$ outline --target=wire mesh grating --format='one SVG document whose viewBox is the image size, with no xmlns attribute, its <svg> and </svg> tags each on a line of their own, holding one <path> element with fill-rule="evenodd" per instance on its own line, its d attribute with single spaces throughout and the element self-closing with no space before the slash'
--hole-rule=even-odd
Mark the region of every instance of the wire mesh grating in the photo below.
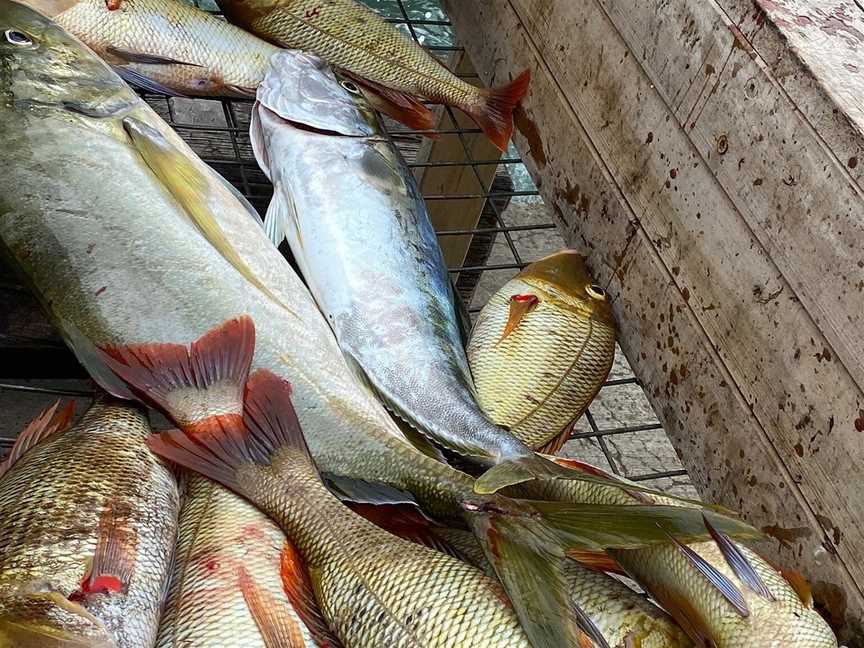
<svg viewBox="0 0 864 648">
<path fill-rule="evenodd" d="M 528 263 L 565 245 L 513 146 L 499 159 L 475 158 L 468 137 L 479 133 L 479 129 L 462 125 L 452 109 L 444 106 L 435 136 L 458 138 L 461 159 L 429 161 L 418 156 L 422 134 L 384 118 L 387 136 L 400 148 L 410 168 L 418 172 L 432 168 L 456 167 L 467 170 L 475 180 L 476 191 L 454 193 L 426 193 L 426 201 L 485 200 L 487 219 L 474 228 L 439 230 L 439 237 L 473 236 L 466 261 L 448 269 L 459 280 L 461 293 L 470 297 L 469 312 L 476 315 L 489 296 Z M 594 463 L 615 473 L 669 491 L 693 497 L 695 493 L 680 462 L 624 357 L 618 352 L 614 368 L 597 399 L 576 425 L 563 453 Z M 273 188 L 255 161 L 248 133 L 251 104 L 248 100 L 170 98 L 142 92 L 146 101 L 187 141 L 195 152 L 240 191 L 260 213 L 266 212 Z M 365 0 L 369 4 L 442 61 L 464 50 L 453 42 L 451 24 L 437 0 Z M 0 393 L 14 391 L 17 397 L 43 398 L 48 394 L 88 398 L 93 389 L 81 380 L 61 386 L 55 381 L 7 381 L 0 383 Z M 497 176 L 509 182 L 496 182 L 488 190 L 480 169 L 495 165 Z M 210 0 L 194 0 L 197 6 L 219 13 Z M 0 436 L 12 437 L 18 430 L 0 431 Z M 11 439 L 0 438 L 0 447 L 11 444 Z M 461 74 L 465 78 L 477 80 L 476 74 Z"/>
</svg>

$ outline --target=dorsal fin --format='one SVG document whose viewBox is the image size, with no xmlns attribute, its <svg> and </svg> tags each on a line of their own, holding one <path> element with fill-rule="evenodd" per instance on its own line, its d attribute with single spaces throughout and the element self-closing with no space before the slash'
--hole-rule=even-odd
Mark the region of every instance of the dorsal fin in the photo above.
<svg viewBox="0 0 864 648">
<path fill-rule="evenodd" d="M 18 436 L 8 455 L 0 464 L 0 478 L 28 451 L 47 438 L 68 428 L 74 413 L 75 404 L 72 400 L 63 408 L 58 411 L 61 400 L 58 400 L 33 419 Z"/>
<path fill-rule="evenodd" d="M 280 572 L 284 590 L 294 609 L 307 627 L 320 648 L 342 648 L 342 644 L 333 634 L 318 606 L 307 567 L 302 557 L 292 543 L 286 542 L 283 547 L 280 563 Z"/>
</svg>

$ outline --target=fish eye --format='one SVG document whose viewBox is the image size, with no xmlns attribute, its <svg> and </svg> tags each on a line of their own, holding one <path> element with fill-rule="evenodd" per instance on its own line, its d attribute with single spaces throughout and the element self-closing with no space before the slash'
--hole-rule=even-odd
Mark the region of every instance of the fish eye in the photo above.
<svg viewBox="0 0 864 648">
<path fill-rule="evenodd" d="M 345 80 L 341 82 L 342 87 L 347 91 L 352 94 L 360 94 L 358 87 L 354 83 L 350 81 Z"/>
<path fill-rule="evenodd" d="M 586 287 L 586 291 L 591 298 L 598 300 L 606 300 L 606 291 L 600 286 L 596 284 L 588 284 Z"/>
<path fill-rule="evenodd" d="M 28 46 L 33 44 L 33 41 L 24 33 L 13 29 L 9 29 L 4 32 L 5 39 L 11 44 L 17 46 Z"/>
</svg>

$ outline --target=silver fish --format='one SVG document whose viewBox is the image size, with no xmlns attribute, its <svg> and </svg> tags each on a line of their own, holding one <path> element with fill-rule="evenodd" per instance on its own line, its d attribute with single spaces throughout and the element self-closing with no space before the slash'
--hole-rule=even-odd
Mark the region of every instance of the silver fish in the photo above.
<svg viewBox="0 0 864 648">
<path fill-rule="evenodd" d="M 270 71 L 258 91 L 251 129 L 255 155 L 274 186 L 274 195 L 264 225 L 275 244 L 286 238 L 312 292 L 335 333 L 342 351 L 391 411 L 437 443 L 484 466 L 495 466 L 477 481 L 474 490 L 483 494 L 538 477 L 576 478 L 572 472 L 545 460 L 505 429 L 493 424 L 479 408 L 462 340 L 452 286 L 437 239 L 415 181 L 355 86 L 348 81 L 312 83 L 308 79 L 328 74 L 319 58 L 281 53 L 272 58 Z"/>
</svg>

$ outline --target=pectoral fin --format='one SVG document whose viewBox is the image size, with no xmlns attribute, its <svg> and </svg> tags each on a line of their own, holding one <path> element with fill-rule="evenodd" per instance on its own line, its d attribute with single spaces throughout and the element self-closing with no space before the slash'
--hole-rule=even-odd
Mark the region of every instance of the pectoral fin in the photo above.
<svg viewBox="0 0 864 648">
<path fill-rule="evenodd" d="M 182 65 L 194 67 L 204 67 L 198 64 L 190 63 L 159 55 L 144 53 L 146 52 L 136 52 L 112 46 L 108 46 L 105 50 L 107 54 L 117 57 L 129 63 L 160 65 Z"/>
<path fill-rule="evenodd" d="M 133 577 L 135 565 L 135 558 L 138 541 L 137 533 L 126 524 L 122 513 L 122 504 L 112 499 L 100 516 L 96 549 L 90 566 L 81 583 L 81 593 L 85 596 L 98 593 L 107 594 L 126 593 Z"/>
<path fill-rule="evenodd" d="M 183 208 L 201 233 L 213 246 L 241 275 L 269 298 L 290 312 L 289 308 L 276 298 L 272 293 L 258 278 L 233 247 L 213 214 L 210 202 L 213 191 L 208 178 L 201 172 L 187 155 L 178 149 L 154 128 L 132 117 L 125 117 L 123 125 L 133 144 L 152 171 Z"/>
<path fill-rule="evenodd" d="M 539 303 L 539 298 L 532 294 L 521 294 L 512 296 L 509 303 L 509 315 L 504 329 L 498 341 L 500 343 L 512 334 L 518 327 L 524 319 Z"/>
</svg>

